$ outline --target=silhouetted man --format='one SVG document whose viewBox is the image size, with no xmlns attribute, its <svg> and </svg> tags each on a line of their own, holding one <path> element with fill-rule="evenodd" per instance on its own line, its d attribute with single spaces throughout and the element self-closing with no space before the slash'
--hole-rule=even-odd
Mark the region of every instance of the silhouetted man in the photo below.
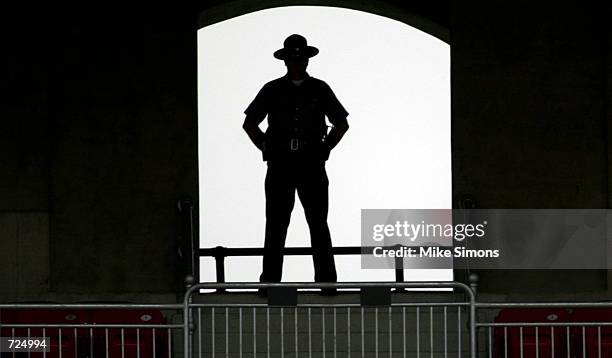
<svg viewBox="0 0 612 358">
<path fill-rule="evenodd" d="M 245 111 L 246 116 L 243 127 L 254 144 L 261 150 L 268 167 L 265 182 L 266 208 L 266 221 L 263 266 L 260 282 L 281 282 L 283 259 L 282 252 L 295 199 L 296 190 L 303 206 L 311 237 L 316 282 L 336 282 L 337 278 L 329 229 L 327 224 L 328 204 L 328 180 L 325 169 L 325 163 L 332 148 L 336 146 L 348 128 L 347 117 L 348 113 L 325 82 L 310 76 L 306 71 L 309 59 L 319 53 L 317 48 L 307 45 L 306 39 L 302 35 L 293 34 L 284 40 L 284 47 L 274 52 L 274 57 L 284 61 L 287 68 L 286 75 L 266 83 Z M 258 126 L 268 115 L 268 128 L 264 134 Z M 325 115 L 333 126 L 328 135 Z M 336 289 L 322 291 L 328 294 L 334 294 Z M 260 290 L 260 294 L 265 294 L 265 290 Z"/>
</svg>

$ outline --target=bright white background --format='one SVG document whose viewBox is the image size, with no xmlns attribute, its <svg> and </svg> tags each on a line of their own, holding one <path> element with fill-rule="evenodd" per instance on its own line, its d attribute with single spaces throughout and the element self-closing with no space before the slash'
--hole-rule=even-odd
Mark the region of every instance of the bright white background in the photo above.
<svg viewBox="0 0 612 358">
<path fill-rule="evenodd" d="M 329 223 L 334 246 L 360 246 L 360 210 L 368 208 L 421 209 L 451 209 L 450 77 L 450 48 L 447 43 L 398 21 L 360 11 L 329 7 L 293 6 L 258 11 L 205 27 L 198 31 L 199 178 L 200 247 L 263 247 L 265 212 L 264 182 L 266 167 L 258 151 L 241 128 L 245 110 L 263 84 L 286 73 L 285 64 L 271 55 L 289 34 L 298 33 L 306 37 L 309 45 L 319 47 L 320 53 L 311 59 L 307 71 L 312 76 L 326 81 L 349 113 L 349 131 L 331 154 L 327 167 L 330 184 Z M 390 270 L 362 270 L 359 257 L 337 256 L 338 281 L 394 280 L 394 272 Z M 237 257 L 226 259 L 226 281 L 258 281 L 262 258 Z M 312 281 L 314 276 L 311 257 L 289 257 L 285 259 L 283 281 Z M 301 205 L 297 196 L 287 239 L 287 246 L 309 246 L 309 234 Z M 452 270 L 406 270 L 406 280 L 452 280 Z M 201 259 L 201 281 L 215 281 L 213 259 Z"/>
</svg>

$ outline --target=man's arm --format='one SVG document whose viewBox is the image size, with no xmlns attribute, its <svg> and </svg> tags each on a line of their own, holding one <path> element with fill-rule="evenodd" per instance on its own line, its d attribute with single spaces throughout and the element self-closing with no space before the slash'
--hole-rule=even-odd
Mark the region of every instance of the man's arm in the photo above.
<svg viewBox="0 0 612 358">
<path fill-rule="evenodd" d="M 330 151 L 337 145 L 344 135 L 348 130 L 349 126 L 345 117 L 341 120 L 337 120 L 335 125 L 331 129 L 325 140 L 325 144 Z"/>
<path fill-rule="evenodd" d="M 259 127 L 259 124 L 264 120 L 265 116 L 260 118 L 252 115 L 247 115 L 244 122 L 242 127 L 256 147 L 263 151 L 265 148 L 265 136 Z"/>
<path fill-rule="evenodd" d="M 259 127 L 259 124 L 264 120 L 268 113 L 269 108 L 268 101 L 269 94 L 268 85 L 265 84 L 244 112 L 246 116 L 242 127 L 256 147 L 263 151 L 265 148 L 265 136 Z"/>
<path fill-rule="evenodd" d="M 330 122 L 333 126 L 329 133 L 326 137 L 325 142 L 326 148 L 330 151 L 337 145 L 347 131 L 349 127 L 347 120 L 348 113 L 339 101 L 329 86 L 324 82 L 325 102 L 325 113 Z"/>
</svg>

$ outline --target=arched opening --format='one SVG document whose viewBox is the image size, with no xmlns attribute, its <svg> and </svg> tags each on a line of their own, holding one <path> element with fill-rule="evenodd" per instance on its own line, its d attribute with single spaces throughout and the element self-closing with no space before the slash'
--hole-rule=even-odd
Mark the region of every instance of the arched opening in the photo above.
<svg viewBox="0 0 612 358">
<path fill-rule="evenodd" d="M 304 35 L 312 45 L 320 49 L 320 54 L 310 60 L 308 73 L 327 82 L 348 111 L 350 130 L 335 150 L 327 164 L 329 180 L 329 221 L 334 246 L 360 246 L 360 209 L 392 208 L 413 209 L 451 208 L 450 95 L 450 46 L 439 38 L 390 18 L 350 9 L 324 6 L 288 6 L 256 11 L 205 26 L 198 31 L 198 124 L 200 191 L 200 247 L 262 247 L 265 221 L 265 203 L 263 187 L 266 167 L 259 153 L 242 130 L 243 111 L 264 83 L 285 74 L 284 64 L 271 56 L 288 34 L 297 33 Z M 394 271 L 361 269 L 359 256 L 336 256 L 339 281 L 394 280 Z M 261 257 L 228 257 L 225 261 L 226 281 L 256 281 L 261 269 Z M 312 281 L 313 273 L 311 257 L 291 256 L 285 258 L 283 281 Z M 309 245 L 308 229 L 297 197 L 286 242 L 287 247 Z M 406 280 L 451 280 L 453 272 L 449 270 L 410 270 L 405 273 Z M 201 258 L 201 281 L 215 281 L 215 264 L 213 258 Z"/>
</svg>

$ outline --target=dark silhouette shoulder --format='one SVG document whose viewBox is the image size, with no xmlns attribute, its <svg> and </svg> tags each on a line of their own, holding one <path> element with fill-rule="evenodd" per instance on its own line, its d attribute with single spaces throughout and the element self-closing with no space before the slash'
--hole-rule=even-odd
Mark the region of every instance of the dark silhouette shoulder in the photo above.
<svg viewBox="0 0 612 358">
<path fill-rule="evenodd" d="M 276 89 L 281 88 L 286 85 L 289 81 L 285 75 L 280 77 L 272 80 L 266 83 L 262 88 L 263 89 L 272 90 Z M 307 79 L 309 86 L 314 86 L 322 90 L 329 90 L 330 86 L 324 81 L 315 77 L 309 76 Z"/>
<path fill-rule="evenodd" d="M 332 113 L 336 113 L 340 116 L 346 116 L 348 114 L 339 102 L 330 86 L 324 81 L 315 77 L 308 76 L 300 86 L 301 89 L 305 90 L 312 96 L 320 97 L 327 104 Z M 283 76 L 272 80 L 263 85 L 258 95 L 254 101 L 253 108 L 258 103 L 266 103 L 265 107 L 269 108 L 277 101 L 284 97 L 289 93 L 293 91 L 297 87 L 285 76 Z M 249 113 L 248 109 L 245 113 Z"/>
</svg>

